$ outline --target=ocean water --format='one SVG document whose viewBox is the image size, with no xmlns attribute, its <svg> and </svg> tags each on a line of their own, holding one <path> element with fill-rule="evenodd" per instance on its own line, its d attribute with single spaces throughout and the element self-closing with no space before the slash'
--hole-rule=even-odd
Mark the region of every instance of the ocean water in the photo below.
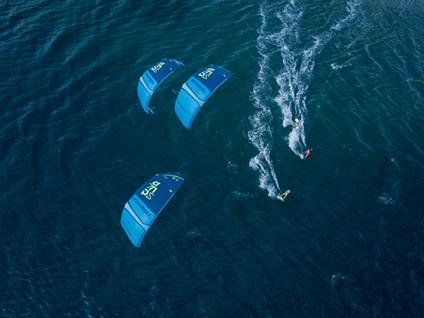
<svg viewBox="0 0 424 318">
<path fill-rule="evenodd" d="M 226 0 L 176 1 L 68 1 L 6 1 L 0 1 L 0 108 L 0 189 L 1 265 L 0 317 L 422 317 L 424 312 L 424 141 L 424 2 L 420 0 L 348 0 L 234 1 Z M 119 224 L 122 207 L 137 188 L 156 173 L 179 171 L 186 181 L 153 224 L 140 248 L 133 247 Z M 221 65 L 235 74 L 205 103 L 188 132 L 172 111 L 180 87 L 195 71 L 209 64 Z M 150 116 L 143 112 L 136 93 L 138 78 L 152 64 L 164 57 L 181 59 L 187 66 L 171 75 L 157 90 L 150 103 L 157 108 L 157 115 Z M 292 189 L 284 204 L 277 199 L 278 192 Z M 290 123 L 299 114 L 303 117 L 295 130 Z M 301 160 L 306 149 L 314 148 L 307 160 Z"/>
</svg>

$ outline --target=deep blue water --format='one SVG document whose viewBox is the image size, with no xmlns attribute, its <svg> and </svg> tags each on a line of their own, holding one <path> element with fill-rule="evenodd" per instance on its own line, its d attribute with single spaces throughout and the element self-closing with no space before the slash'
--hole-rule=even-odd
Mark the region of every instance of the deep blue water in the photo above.
<svg viewBox="0 0 424 318">
<path fill-rule="evenodd" d="M 420 0 L 177 1 L 11 1 L 0 1 L 0 106 L 0 153 L 1 317 L 422 317 L 424 310 L 424 141 L 424 3 Z M 132 246 L 118 222 L 124 204 L 139 186 L 158 172 L 180 172 L 187 180 L 151 227 L 140 249 Z M 205 103 L 188 132 L 172 111 L 182 83 L 200 68 L 210 64 L 221 65 L 235 74 Z M 138 79 L 147 67 L 164 57 L 181 59 L 187 66 L 169 77 L 156 92 L 151 102 L 158 110 L 157 116 L 148 116 L 141 107 L 136 92 Z M 276 199 L 278 192 L 292 189 L 284 204 Z M 302 114 L 301 123 L 294 130 L 290 121 Z M 306 162 L 300 158 L 307 148 L 314 148 Z"/>
</svg>

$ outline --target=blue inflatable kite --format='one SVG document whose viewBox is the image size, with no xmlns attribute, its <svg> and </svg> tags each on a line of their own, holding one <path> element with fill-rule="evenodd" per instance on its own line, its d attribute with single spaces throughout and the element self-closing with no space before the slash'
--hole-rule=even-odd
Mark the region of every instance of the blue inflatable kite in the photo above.
<svg viewBox="0 0 424 318">
<path fill-rule="evenodd" d="M 201 69 L 189 78 L 189 80 L 184 83 L 180 91 L 175 104 L 175 111 L 182 124 L 189 130 L 195 117 L 205 102 L 218 87 L 234 74 L 223 68 L 215 65 L 211 65 Z"/>
<path fill-rule="evenodd" d="M 176 172 L 172 173 L 168 173 L 158 174 L 141 186 L 125 205 L 121 217 L 121 224 L 131 242 L 134 246 L 139 247 L 146 233 L 156 218 L 184 181 L 180 174 Z"/>
<path fill-rule="evenodd" d="M 169 59 L 165 58 L 150 66 L 140 78 L 137 89 L 138 96 L 144 110 L 149 114 L 156 114 L 155 107 L 149 106 L 149 102 L 154 92 L 161 83 L 165 79 L 176 70 L 180 68 L 185 66 L 183 62 L 179 60 L 173 59 Z"/>
</svg>

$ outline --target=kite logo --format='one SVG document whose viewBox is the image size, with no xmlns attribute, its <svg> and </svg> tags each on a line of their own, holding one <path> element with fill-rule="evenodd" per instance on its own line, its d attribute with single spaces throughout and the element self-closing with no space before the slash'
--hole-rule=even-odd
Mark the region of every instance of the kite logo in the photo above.
<svg viewBox="0 0 424 318">
<path fill-rule="evenodd" d="M 165 63 L 163 62 L 161 62 L 151 68 L 151 70 L 155 73 L 161 69 L 164 64 L 165 66 Z"/>
<path fill-rule="evenodd" d="M 195 85 L 205 94 L 209 93 L 208 92 L 205 88 L 203 84 L 202 84 L 197 80 L 194 78 L 192 78 L 191 82 Z"/>
<path fill-rule="evenodd" d="M 201 77 L 206 80 L 207 80 L 209 76 L 210 77 L 215 69 L 213 68 L 207 68 L 206 70 L 198 74 L 199 77 Z"/>
<path fill-rule="evenodd" d="M 151 214 L 145 207 L 144 204 L 141 203 L 137 197 L 135 197 L 133 198 L 135 202 L 144 213 L 148 216 L 152 215 Z M 144 223 L 143 220 L 142 222 Z"/>
<path fill-rule="evenodd" d="M 160 182 L 156 181 L 154 181 L 149 184 L 151 185 L 147 187 L 141 192 L 141 196 L 142 195 L 146 197 L 146 199 L 151 200 L 152 196 L 154 196 L 154 192 L 156 192 L 157 188 L 160 184 Z"/>
</svg>

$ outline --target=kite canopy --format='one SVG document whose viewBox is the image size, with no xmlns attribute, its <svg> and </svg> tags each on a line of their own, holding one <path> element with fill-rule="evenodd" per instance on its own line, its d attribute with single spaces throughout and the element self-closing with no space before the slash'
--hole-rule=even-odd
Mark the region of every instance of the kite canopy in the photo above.
<svg viewBox="0 0 424 318">
<path fill-rule="evenodd" d="M 176 172 L 172 173 L 168 173 L 158 174 L 141 186 L 125 205 L 121 217 L 121 224 L 130 240 L 134 246 L 139 247 L 147 231 L 164 207 L 173 196 L 184 181 L 180 174 Z"/>
<path fill-rule="evenodd" d="M 211 65 L 201 69 L 189 78 L 189 80 L 184 83 L 177 98 L 174 109 L 179 119 L 187 129 L 190 129 L 193 121 L 200 109 L 206 101 L 216 89 L 230 77 L 234 74 L 223 68 L 215 65 Z"/>
<path fill-rule="evenodd" d="M 149 102 L 154 92 L 164 79 L 165 79 L 176 70 L 180 68 L 185 66 L 183 62 L 179 60 L 173 59 L 168 59 L 166 58 L 161 60 L 149 67 L 141 77 L 140 77 L 137 90 L 138 96 L 144 110 L 149 114 L 156 114 L 155 107 L 149 106 Z"/>
</svg>

